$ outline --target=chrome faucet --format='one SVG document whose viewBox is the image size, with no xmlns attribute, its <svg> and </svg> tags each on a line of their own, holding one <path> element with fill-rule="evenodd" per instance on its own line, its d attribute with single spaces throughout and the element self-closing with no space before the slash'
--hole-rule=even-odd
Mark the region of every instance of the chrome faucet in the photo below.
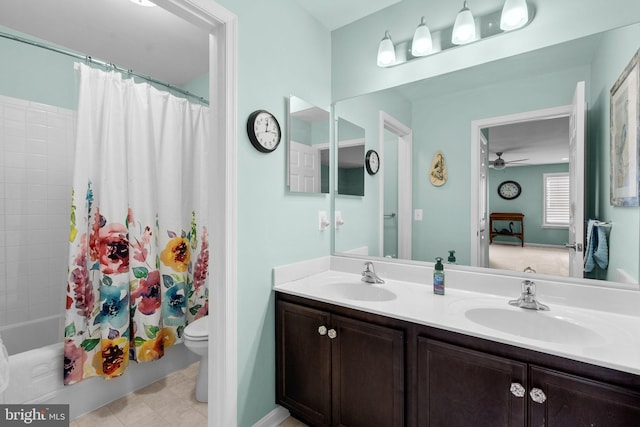
<svg viewBox="0 0 640 427">
<path fill-rule="evenodd" d="M 375 272 L 374 267 L 372 262 L 368 261 L 364 265 L 365 269 L 362 272 L 362 276 L 363 276 L 361 280 L 368 283 L 374 283 L 381 284 L 385 281 L 379 277 Z"/>
<path fill-rule="evenodd" d="M 522 283 L 522 291 L 521 295 L 518 299 L 509 301 L 509 304 L 518 307 L 526 309 L 545 311 L 549 311 L 550 309 L 548 306 L 541 303 L 536 300 L 536 290 L 535 283 L 530 280 L 524 280 Z"/>
</svg>

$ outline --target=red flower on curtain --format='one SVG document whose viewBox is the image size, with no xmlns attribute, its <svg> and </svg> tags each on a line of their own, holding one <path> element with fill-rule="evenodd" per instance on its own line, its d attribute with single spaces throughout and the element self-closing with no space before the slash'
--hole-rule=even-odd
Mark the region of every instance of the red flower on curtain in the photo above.
<svg viewBox="0 0 640 427">
<path fill-rule="evenodd" d="M 111 274 L 128 272 L 129 266 L 129 246 L 127 229 L 124 225 L 116 223 L 112 223 L 101 227 L 99 232 L 100 244 L 100 265 L 104 274 Z"/>
<path fill-rule="evenodd" d="M 160 290 L 160 274 L 158 270 L 154 270 L 149 273 L 146 279 L 141 279 L 139 287 L 131 292 L 132 300 L 140 298 L 142 299 L 137 303 L 137 308 L 142 314 L 149 315 L 155 313 L 157 309 L 161 307 Z"/>
</svg>

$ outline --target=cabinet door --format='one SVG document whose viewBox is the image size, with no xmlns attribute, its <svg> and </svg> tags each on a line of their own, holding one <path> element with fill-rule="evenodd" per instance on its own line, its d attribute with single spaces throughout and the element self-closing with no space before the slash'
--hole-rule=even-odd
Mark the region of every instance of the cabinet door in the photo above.
<svg viewBox="0 0 640 427">
<path fill-rule="evenodd" d="M 330 375 L 330 353 L 331 343 L 325 331 L 318 328 L 324 327 L 328 329 L 329 325 L 329 313 L 284 302 L 279 302 L 277 306 L 276 331 L 278 375 L 276 388 L 278 403 L 287 408 L 295 415 L 315 426 L 330 426 L 331 395 Z"/>
<path fill-rule="evenodd" d="M 405 409 L 404 398 L 404 332 L 333 315 L 332 324 L 337 336 L 332 341 L 332 400 L 333 425 L 349 427 L 386 427 L 403 426 Z"/>
<path fill-rule="evenodd" d="M 526 398 L 516 396 L 511 390 L 512 384 L 521 386 L 520 395 L 525 395 L 527 389 L 526 374 L 526 364 L 431 340 L 418 336 L 418 357 L 417 364 L 418 386 L 417 400 L 418 412 L 418 425 L 426 427 L 478 427 L 482 426 L 493 427 L 505 426 L 514 427 L 525 425 Z"/>
<path fill-rule="evenodd" d="M 529 397 L 529 408 L 530 426 L 562 427 L 569 426 L 599 426 L 640 427 L 640 393 L 633 392 L 622 388 L 534 366 L 530 367 L 530 387 L 540 389 L 544 394 L 542 403 L 536 403 Z"/>
</svg>

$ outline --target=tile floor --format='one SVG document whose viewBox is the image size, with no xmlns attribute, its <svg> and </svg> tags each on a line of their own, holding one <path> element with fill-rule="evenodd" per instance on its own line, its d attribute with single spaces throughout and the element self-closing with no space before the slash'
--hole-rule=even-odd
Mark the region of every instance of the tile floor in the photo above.
<svg viewBox="0 0 640 427">
<path fill-rule="evenodd" d="M 199 361 L 188 367 L 146 387 L 125 396 L 92 412 L 77 418 L 70 423 L 70 427 L 120 427 L 124 426 L 147 427 L 207 427 L 207 404 L 196 401 L 195 396 L 195 381 L 198 371 Z M 278 427 L 307 427 L 306 425 L 290 416 Z"/>
<path fill-rule="evenodd" d="M 70 423 L 70 427 L 82 427 L 86 426 L 95 427 L 120 427 L 125 426 L 148 427 L 166 426 L 179 427 L 207 427 L 207 404 L 196 401 L 195 396 L 195 381 L 198 371 L 199 363 L 197 362 L 180 371 L 174 373 L 165 378 L 146 387 L 125 396 L 90 413 L 77 418 Z"/>
</svg>

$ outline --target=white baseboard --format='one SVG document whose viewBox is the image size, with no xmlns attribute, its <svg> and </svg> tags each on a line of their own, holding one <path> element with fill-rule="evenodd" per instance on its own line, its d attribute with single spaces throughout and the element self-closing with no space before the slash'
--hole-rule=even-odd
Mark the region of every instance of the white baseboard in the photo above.
<svg viewBox="0 0 640 427">
<path fill-rule="evenodd" d="M 279 406 L 275 408 L 252 426 L 253 427 L 276 427 L 289 417 L 290 415 L 289 411 L 283 407 Z"/>
</svg>

